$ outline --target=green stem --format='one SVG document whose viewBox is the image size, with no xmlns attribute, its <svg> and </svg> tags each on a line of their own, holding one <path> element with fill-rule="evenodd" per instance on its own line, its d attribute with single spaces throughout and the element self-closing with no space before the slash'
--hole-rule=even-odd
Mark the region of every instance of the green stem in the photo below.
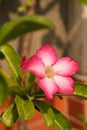
<svg viewBox="0 0 87 130">
<path fill-rule="evenodd" d="M 35 96 L 35 98 L 42 98 L 47 97 L 43 94 L 38 94 L 33 96 Z M 53 96 L 73 96 L 73 94 L 56 94 Z"/>
</svg>

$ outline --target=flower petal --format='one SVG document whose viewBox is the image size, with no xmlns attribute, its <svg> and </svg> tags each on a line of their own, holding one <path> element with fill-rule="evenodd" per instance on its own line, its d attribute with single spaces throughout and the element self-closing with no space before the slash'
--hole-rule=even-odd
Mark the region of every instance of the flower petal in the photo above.
<svg viewBox="0 0 87 130">
<path fill-rule="evenodd" d="M 48 99 L 52 99 L 54 94 L 59 91 L 58 90 L 58 89 L 56 84 L 53 79 L 49 78 L 45 78 L 47 77 L 44 78 L 39 80 L 39 86 L 44 92 Z"/>
<path fill-rule="evenodd" d="M 69 77 L 65 77 L 59 76 L 56 75 L 54 78 L 55 83 L 58 85 L 59 92 L 63 94 L 72 94 L 74 91 L 74 83 L 73 79 Z"/>
<path fill-rule="evenodd" d="M 20 65 L 21 69 L 25 69 L 26 64 L 27 60 L 26 61 L 26 56 L 23 56 L 22 61 L 21 59 Z"/>
<path fill-rule="evenodd" d="M 37 51 L 36 55 L 42 59 L 42 61 L 45 65 L 46 66 L 53 65 L 51 64 L 55 63 L 56 59 L 57 59 L 57 55 L 55 49 L 51 46 L 47 44 L 42 47 Z"/>
<path fill-rule="evenodd" d="M 41 59 L 38 57 L 34 55 L 27 61 L 26 66 L 26 71 L 30 71 L 34 73 L 37 77 L 41 78 L 45 76 L 45 71 L 44 64 L 43 64 Z"/>
<path fill-rule="evenodd" d="M 79 67 L 79 64 L 73 59 L 68 57 L 64 57 L 57 60 L 57 62 L 53 65 L 54 71 L 55 69 L 56 74 L 64 76 L 70 76 L 74 74 L 78 71 Z"/>
</svg>

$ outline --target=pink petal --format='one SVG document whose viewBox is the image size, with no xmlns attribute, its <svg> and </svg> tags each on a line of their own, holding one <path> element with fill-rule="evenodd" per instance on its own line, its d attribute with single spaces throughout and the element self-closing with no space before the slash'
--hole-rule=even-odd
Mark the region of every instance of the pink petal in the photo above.
<svg viewBox="0 0 87 130">
<path fill-rule="evenodd" d="M 45 65 L 46 66 L 52 65 L 56 60 L 57 59 L 57 55 L 55 49 L 51 46 L 47 44 L 46 44 L 38 50 L 36 54 L 39 58 L 40 57 Z"/>
<path fill-rule="evenodd" d="M 56 75 L 54 78 L 55 83 L 58 85 L 59 92 L 63 94 L 72 94 L 74 91 L 74 83 L 73 79 L 69 77 L 65 77 L 59 76 Z"/>
<path fill-rule="evenodd" d="M 26 56 L 23 56 L 23 57 L 20 64 L 21 69 L 25 69 L 26 64 L 27 60 L 26 61 Z"/>
<path fill-rule="evenodd" d="M 37 77 L 41 78 L 45 76 L 45 72 L 44 74 L 45 71 L 44 64 L 43 64 L 41 59 L 34 55 L 27 61 L 26 66 L 26 71 L 30 71 L 34 73 Z"/>
<path fill-rule="evenodd" d="M 54 71 L 55 69 L 56 74 L 64 76 L 70 76 L 74 74 L 78 71 L 79 67 L 79 64 L 73 59 L 68 57 L 64 57 L 57 60 L 57 62 L 53 65 Z"/>
<path fill-rule="evenodd" d="M 58 91 L 57 85 L 55 83 L 53 79 L 49 78 L 45 78 L 47 77 L 44 78 L 39 80 L 39 86 L 44 92 L 48 99 L 52 99 L 54 94 Z"/>
</svg>

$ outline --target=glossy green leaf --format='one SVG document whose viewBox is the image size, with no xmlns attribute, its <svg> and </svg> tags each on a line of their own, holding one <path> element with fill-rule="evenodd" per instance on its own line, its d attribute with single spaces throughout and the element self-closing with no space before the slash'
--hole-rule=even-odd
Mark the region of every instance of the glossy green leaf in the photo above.
<svg viewBox="0 0 87 130">
<path fill-rule="evenodd" d="M 81 83 L 75 82 L 75 90 L 74 95 L 76 96 L 80 96 L 87 99 L 87 85 L 85 85 Z"/>
<path fill-rule="evenodd" d="M 3 76 L 0 74 L 0 105 L 1 105 L 6 101 L 7 95 L 7 85 L 5 80 Z"/>
<path fill-rule="evenodd" d="M 39 100 L 35 100 L 34 102 L 36 106 L 40 111 L 43 115 L 44 117 L 45 122 L 47 126 L 53 126 L 54 128 L 54 130 L 71 130 L 71 127 L 69 122 L 66 117 L 57 110 L 50 106 L 44 102 Z"/>
<path fill-rule="evenodd" d="M 25 87 L 26 85 L 29 89 L 29 84 L 30 84 L 34 81 L 35 77 L 33 73 L 29 72 L 27 73 L 26 74 L 26 80 L 25 78 L 26 82 L 25 80 Z"/>
<path fill-rule="evenodd" d="M 34 101 L 34 102 L 36 106 L 40 111 L 43 115 L 44 119 L 45 122 L 48 127 L 53 125 L 54 119 L 54 114 L 52 109 L 49 105 L 44 102 L 37 100 Z"/>
<path fill-rule="evenodd" d="M 29 72 L 27 72 L 26 75 L 25 84 L 24 89 L 29 95 L 29 97 L 32 90 L 33 88 L 35 92 L 35 87 L 34 86 L 36 86 L 36 82 L 35 84 L 34 81 L 35 77 L 33 73 Z M 32 86 L 33 84 L 33 87 Z"/>
<path fill-rule="evenodd" d="M 57 110 L 53 108 L 53 111 L 55 115 L 54 125 L 53 123 L 54 130 L 71 130 L 71 126 L 70 123 L 66 117 L 61 113 Z"/>
<path fill-rule="evenodd" d="M 51 21 L 41 16 L 37 15 L 31 15 L 27 16 L 23 16 L 16 19 L 7 23 L 3 26 L 2 27 L 0 30 L 0 44 L 6 43 L 8 41 L 16 38 L 20 36 L 25 34 L 26 33 L 34 31 L 41 29 L 49 29 L 53 28 L 53 25 Z"/>
<path fill-rule="evenodd" d="M 10 45 L 6 44 L 5 44 L 1 46 L 0 47 L 0 52 L 2 52 L 6 59 L 10 69 L 13 75 L 12 76 L 16 78 L 19 78 L 20 76 L 20 59 L 18 55 L 15 51 Z"/>
<path fill-rule="evenodd" d="M 26 99 L 28 100 L 25 100 L 18 96 L 16 96 L 15 101 L 17 107 L 18 113 L 21 119 L 25 120 L 29 119 L 33 116 L 34 112 L 34 106 L 32 102 L 33 101 Z"/>
<path fill-rule="evenodd" d="M 16 80 L 15 80 L 9 76 L 7 72 L 1 69 L 0 70 L 0 75 L 1 73 L 7 84 L 8 90 L 8 92 L 12 95 L 13 94 L 17 94 L 24 97 L 25 95 L 24 90 L 21 86 L 20 88 L 19 86 Z"/>
<path fill-rule="evenodd" d="M 5 80 L 7 84 L 8 90 L 8 94 L 10 90 L 11 93 L 12 91 L 12 95 L 14 93 L 19 94 L 20 94 L 21 89 L 20 91 L 21 87 L 18 87 L 17 81 L 10 77 L 10 76 L 7 72 L 2 69 L 0 69 L 0 73 L 3 77 Z"/>
<path fill-rule="evenodd" d="M 13 102 L 6 110 L 3 114 L 1 118 L 1 122 L 8 127 L 11 127 L 16 121 L 18 119 L 18 115 L 17 111 L 16 106 Z"/>
</svg>

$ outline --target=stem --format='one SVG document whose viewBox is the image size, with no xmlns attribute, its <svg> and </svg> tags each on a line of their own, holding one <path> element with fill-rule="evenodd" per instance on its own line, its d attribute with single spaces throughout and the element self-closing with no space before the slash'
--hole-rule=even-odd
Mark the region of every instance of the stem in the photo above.
<svg viewBox="0 0 87 130">
<path fill-rule="evenodd" d="M 47 97 L 43 94 L 38 94 L 33 96 L 35 96 L 35 98 L 42 98 Z M 73 96 L 73 94 L 56 94 L 53 96 Z"/>
</svg>

